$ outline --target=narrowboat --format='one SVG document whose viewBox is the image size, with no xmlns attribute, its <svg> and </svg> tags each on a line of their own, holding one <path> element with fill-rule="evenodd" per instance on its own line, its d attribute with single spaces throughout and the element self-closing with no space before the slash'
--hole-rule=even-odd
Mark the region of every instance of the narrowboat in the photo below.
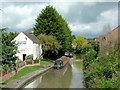
<svg viewBox="0 0 120 90">
<path fill-rule="evenodd" d="M 56 60 L 54 64 L 54 68 L 57 69 L 57 70 L 62 68 L 68 63 L 69 59 L 68 57 L 64 56 L 62 56 L 62 57 Z"/>
<path fill-rule="evenodd" d="M 71 52 L 70 51 L 68 57 L 73 57 L 73 53 Z"/>
</svg>

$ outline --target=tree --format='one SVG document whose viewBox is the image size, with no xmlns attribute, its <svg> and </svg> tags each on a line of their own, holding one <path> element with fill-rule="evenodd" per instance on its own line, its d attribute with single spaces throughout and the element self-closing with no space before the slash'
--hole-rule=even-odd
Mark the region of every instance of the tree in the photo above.
<svg viewBox="0 0 120 90">
<path fill-rule="evenodd" d="M 0 30 L 1 32 L 2 30 L 2 40 L 1 38 L 2 44 L 1 43 L 2 49 L 2 62 L 4 66 L 8 65 L 6 66 L 13 66 L 11 65 L 15 64 L 15 62 L 17 58 L 15 55 L 17 52 L 17 47 L 15 43 L 16 42 L 11 42 L 10 36 L 11 37 L 6 31 L 5 33 L 3 29 Z"/>
<path fill-rule="evenodd" d="M 98 47 L 97 43 L 93 40 L 90 40 L 89 39 L 88 44 L 91 44 L 94 50 L 97 51 L 98 51 Z"/>
<path fill-rule="evenodd" d="M 73 41 L 73 45 L 76 45 L 77 43 L 77 46 L 82 46 L 83 42 L 84 44 L 85 38 L 82 36 L 80 35 L 76 37 Z"/>
<path fill-rule="evenodd" d="M 12 32 L 9 32 L 8 34 L 10 38 L 8 38 L 12 41 L 19 33 L 15 32 L 16 33 Z"/>
<path fill-rule="evenodd" d="M 55 37 L 48 35 L 50 36 L 41 34 L 37 37 L 38 39 L 38 44 L 40 45 L 41 43 L 43 52 L 42 55 L 44 56 L 45 55 L 47 51 L 51 51 L 51 53 L 58 54 L 58 51 L 61 46 L 60 46 L 58 42 L 55 38 Z"/>
<path fill-rule="evenodd" d="M 38 17 L 37 17 L 35 26 L 33 27 L 34 31 L 34 35 L 37 36 L 40 34 L 50 35 L 55 36 L 58 41 L 62 47 L 60 51 L 64 53 L 66 51 L 71 49 L 72 45 L 71 46 L 72 41 L 71 32 L 66 21 L 63 19 L 61 15 L 59 15 L 59 13 L 51 6 L 46 6 L 46 8 L 42 10 L 41 15 L 40 13 Z"/>
</svg>

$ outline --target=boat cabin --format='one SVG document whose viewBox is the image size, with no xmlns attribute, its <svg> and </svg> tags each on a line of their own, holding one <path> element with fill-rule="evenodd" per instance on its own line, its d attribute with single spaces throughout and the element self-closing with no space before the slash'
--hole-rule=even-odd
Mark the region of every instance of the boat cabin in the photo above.
<svg viewBox="0 0 120 90">
<path fill-rule="evenodd" d="M 66 56 L 62 56 L 62 57 L 56 60 L 54 66 L 54 68 L 58 68 L 57 69 L 61 68 L 65 66 L 66 63 L 67 65 L 68 59 Z"/>
</svg>

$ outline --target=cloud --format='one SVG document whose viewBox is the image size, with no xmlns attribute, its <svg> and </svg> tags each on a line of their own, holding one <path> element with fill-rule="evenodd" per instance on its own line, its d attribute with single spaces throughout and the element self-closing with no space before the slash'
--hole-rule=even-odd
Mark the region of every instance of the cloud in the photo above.
<svg viewBox="0 0 120 90">
<path fill-rule="evenodd" d="M 69 25 L 71 30 L 74 32 L 79 32 L 83 33 L 86 32 L 91 29 L 91 26 L 86 24 L 80 24 L 76 25 Z"/>
<path fill-rule="evenodd" d="M 87 3 L 89 2 L 85 3 L 87 2 L 81 2 L 83 3 L 80 2 L 78 3 L 74 3 L 73 6 L 71 6 L 69 10 L 70 10 L 69 13 L 65 14 L 65 17 L 69 23 L 75 22 L 80 23 L 88 23 L 97 22 L 97 21 L 99 18 L 101 13 L 114 8 L 117 7 L 118 3 L 114 2 L 103 2 L 105 3 L 101 2 L 95 2 L 94 3 L 92 2 Z"/>
<path fill-rule="evenodd" d="M 109 10 L 108 10 L 101 13 L 100 12 L 100 16 L 97 21 L 98 22 L 93 22 L 86 24 L 88 23 L 84 24 L 80 24 L 82 23 L 74 24 L 73 22 L 70 26 L 71 31 L 72 29 L 73 34 L 77 35 L 75 36 L 82 35 L 86 37 L 92 37 L 97 36 L 103 34 L 104 34 L 108 31 L 106 30 L 104 30 L 104 26 L 106 26 L 110 25 L 110 26 L 112 30 L 118 26 L 118 8 L 114 8 Z"/>
<path fill-rule="evenodd" d="M 26 30 L 33 27 L 35 23 L 35 20 L 37 17 L 46 6 L 47 5 L 53 5 L 61 16 L 67 21 L 70 28 L 73 34 L 77 35 L 75 36 L 82 35 L 86 37 L 93 37 L 103 33 L 103 28 L 104 26 L 109 24 L 113 30 L 118 25 L 117 20 L 118 22 L 118 3 L 114 2 L 71 2 L 73 1 L 65 2 L 57 2 L 51 1 L 53 2 L 30 2 L 12 3 L 14 2 L 8 3 L 4 3 L 2 8 L 3 12 L 2 16 L 0 16 L 0 19 L 1 17 L 3 21 L 0 21 L 0 25 L 2 22 L 3 27 L 8 27 L 11 29 L 9 30 L 17 31 L 21 31 Z"/>
<path fill-rule="evenodd" d="M 39 14 L 42 10 L 43 9 L 45 8 L 47 4 L 36 4 L 38 3 L 32 4 L 27 4 L 29 5 L 25 4 L 24 6 L 24 3 L 19 5 L 15 5 L 18 4 L 18 3 L 15 4 L 14 2 L 14 5 L 10 4 L 10 5 L 1 9 L 3 10 L 2 17 L 3 22 L 2 20 L 2 26 L 4 27 L 8 27 L 8 28 L 13 30 L 11 31 L 21 31 L 26 30 L 30 28 L 32 28 L 35 23 L 35 20 Z"/>
</svg>

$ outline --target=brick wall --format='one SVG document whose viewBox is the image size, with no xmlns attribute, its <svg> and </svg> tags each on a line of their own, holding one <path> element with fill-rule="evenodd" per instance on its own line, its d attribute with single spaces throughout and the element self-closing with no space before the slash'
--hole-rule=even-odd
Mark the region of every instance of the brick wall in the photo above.
<svg viewBox="0 0 120 90">
<path fill-rule="evenodd" d="M 120 34 L 119 36 L 120 32 L 120 24 L 118 27 L 113 30 L 113 31 L 108 33 L 104 35 L 100 35 L 97 39 L 97 40 L 99 44 L 99 48 L 105 49 L 104 48 L 110 49 L 111 48 L 118 50 L 119 52 L 120 50 Z"/>
</svg>

